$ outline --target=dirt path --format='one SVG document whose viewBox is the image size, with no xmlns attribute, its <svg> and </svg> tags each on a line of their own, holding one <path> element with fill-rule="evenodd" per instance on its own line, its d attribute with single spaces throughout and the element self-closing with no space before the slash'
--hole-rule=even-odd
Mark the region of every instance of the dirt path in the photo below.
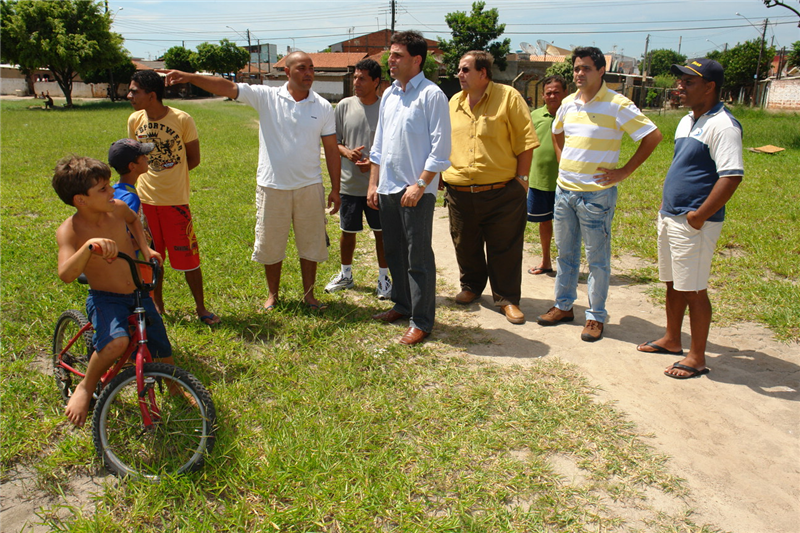
<svg viewBox="0 0 800 533">
<path fill-rule="evenodd" d="M 634 260 L 614 261 L 612 281 L 608 302 L 609 320 L 603 340 L 592 344 L 580 341 L 587 301 L 585 282 L 579 286 L 575 323 L 541 328 L 535 318 L 552 307 L 554 278 L 523 273 L 521 310 L 526 314 L 527 324 L 513 326 L 493 306 L 488 287 L 479 301 L 465 308 L 495 340 L 492 344 L 467 348 L 472 355 L 499 364 L 529 364 L 541 357 L 558 357 L 580 367 L 592 385 L 598 386 L 601 400 L 611 401 L 634 422 L 642 433 L 655 435 L 649 442 L 660 452 L 672 456 L 671 470 L 687 481 L 693 523 L 708 524 L 736 533 L 789 533 L 800 531 L 800 345 L 778 343 L 767 329 L 751 323 L 728 328 L 712 327 L 708 348 L 710 375 L 685 381 L 666 378 L 662 370 L 677 359 L 667 355 L 646 355 L 635 351 L 636 344 L 662 336 L 665 319 L 663 310 L 649 301 L 642 286 L 631 285 L 618 275 L 636 266 Z M 454 286 L 458 286 L 458 269 L 449 233 L 446 211 L 438 207 L 434 224 L 434 245 L 438 271 Z M 684 325 L 684 347 L 689 345 L 688 318 Z M 525 270 L 534 264 L 534 258 L 526 253 Z"/>
</svg>

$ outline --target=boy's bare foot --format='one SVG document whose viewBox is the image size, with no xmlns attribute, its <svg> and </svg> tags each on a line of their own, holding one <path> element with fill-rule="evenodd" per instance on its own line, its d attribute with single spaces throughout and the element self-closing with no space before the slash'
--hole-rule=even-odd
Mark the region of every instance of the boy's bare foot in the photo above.
<svg viewBox="0 0 800 533">
<path fill-rule="evenodd" d="M 172 380 L 167 380 L 168 386 L 169 391 L 171 396 L 176 397 L 182 397 L 193 407 L 199 407 L 194 397 L 187 391 Z"/>
<path fill-rule="evenodd" d="M 65 412 L 68 420 L 78 427 L 82 427 L 85 423 L 92 397 L 92 394 L 83 387 L 81 382 L 75 389 L 69 400 Z"/>
</svg>

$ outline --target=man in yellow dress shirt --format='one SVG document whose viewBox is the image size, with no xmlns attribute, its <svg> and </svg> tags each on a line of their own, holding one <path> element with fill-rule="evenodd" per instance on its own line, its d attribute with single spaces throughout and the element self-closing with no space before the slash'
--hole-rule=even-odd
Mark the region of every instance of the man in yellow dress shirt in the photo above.
<svg viewBox="0 0 800 533">
<path fill-rule="evenodd" d="M 524 236 L 527 212 L 526 206 L 527 182 L 533 151 L 539 144 L 530 116 L 530 111 L 522 96 L 512 87 L 493 83 L 492 78 L 493 57 L 485 51 L 470 51 L 460 59 L 458 76 L 462 91 L 453 96 L 449 103 L 452 133 L 451 167 L 443 173 L 450 218 L 450 228 L 460 272 L 461 291 L 456 297 L 456 303 L 466 305 L 480 298 L 488 280 L 491 286 L 494 304 L 502 310 L 509 321 L 515 324 L 524 323 L 525 317 L 519 308 Z"/>
</svg>

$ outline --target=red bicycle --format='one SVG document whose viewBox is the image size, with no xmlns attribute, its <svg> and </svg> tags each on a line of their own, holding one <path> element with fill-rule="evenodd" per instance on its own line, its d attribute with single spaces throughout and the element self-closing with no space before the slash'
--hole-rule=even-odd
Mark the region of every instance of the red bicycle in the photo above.
<svg viewBox="0 0 800 533">
<path fill-rule="evenodd" d="M 110 471 L 121 476 L 141 476 L 156 481 L 162 476 L 193 471 L 201 467 L 207 454 L 212 451 L 215 441 L 216 413 L 210 394 L 197 378 L 184 369 L 163 363 L 154 363 L 147 345 L 146 314 L 140 300 L 156 286 L 161 271 L 157 261 L 146 262 L 133 259 L 122 252 L 117 257 L 129 263 L 135 286 L 135 306 L 129 318 L 130 343 L 125 352 L 100 380 L 92 400 L 93 410 L 92 425 L 93 439 L 97 454 Z M 53 339 L 53 360 L 55 380 L 65 403 L 71 397 L 75 385 L 83 378 L 94 349 L 92 343 L 93 326 L 79 310 L 68 310 L 61 315 L 57 322 Z"/>
</svg>

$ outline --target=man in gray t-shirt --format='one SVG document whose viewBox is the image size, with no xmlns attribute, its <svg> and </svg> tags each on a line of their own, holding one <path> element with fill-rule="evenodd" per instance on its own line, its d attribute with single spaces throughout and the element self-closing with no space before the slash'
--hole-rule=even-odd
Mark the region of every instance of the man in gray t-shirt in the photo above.
<svg viewBox="0 0 800 533">
<path fill-rule="evenodd" d="M 354 96 L 343 99 L 335 108 L 336 134 L 339 152 L 342 160 L 340 226 L 342 232 L 340 240 L 341 271 L 334 276 L 324 289 L 328 293 L 354 287 L 352 268 L 357 233 L 363 230 L 363 216 L 374 233 L 379 270 L 377 289 L 378 298 L 383 300 L 391 297 L 391 283 L 384 254 L 379 212 L 368 207 L 366 201 L 370 171 L 369 155 L 379 116 L 380 98 L 377 93 L 381 77 L 381 67 L 375 60 L 365 59 L 356 64 L 354 76 Z"/>
</svg>

